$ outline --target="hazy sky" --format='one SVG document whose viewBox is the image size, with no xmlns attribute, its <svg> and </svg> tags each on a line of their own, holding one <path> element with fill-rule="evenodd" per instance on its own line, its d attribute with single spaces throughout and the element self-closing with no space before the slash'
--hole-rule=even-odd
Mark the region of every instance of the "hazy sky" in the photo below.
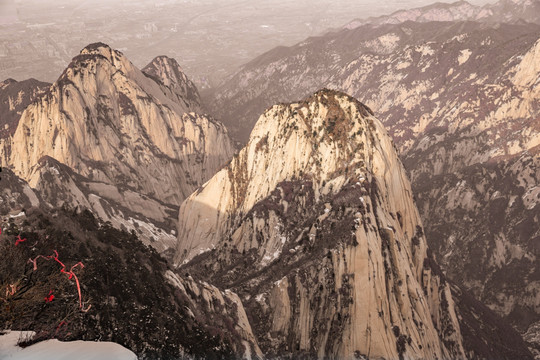
<svg viewBox="0 0 540 360">
<path fill-rule="evenodd" d="M 0 0 L 0 80 L 10 77 L 17 79 L 32 77 L 47 81 L 54 81 L 71 60 L 82 48 L 90 43 L 101 41 L 123 52 L 138 66 L 142 67 L 158 54 L 174 57 L 201 86 L 214 85 L 242 65 L 262 53 L 280 45 L 290 46 L 312 36 L 320 35 L 331 29 L 336 29 L 355 19 L 388 14 L 401 9 L 419 7 L 431 4 L 436 0 L 158 0 Z M 496 0 L 469 0 L 476 5 L 492 3 Z M 444 3 L 454 1 L 437 0 Z"/>
<path fill-rule="evenodd" d="M 0 0 L 0 25 L 10 23 L 26 17 L 25 9 L 31 8 L 35 5 L 42 9 L 41 16 L 48 17 L 55 14 L 55 10 L 61 7 L 66 8 L 71 8 L 75 15 L 89 6 L 95 10 L 103 5 L 119 7 L 138 7 L 161 6 L 169 4 L 187 4 L 207 8 L 214 5 L 216 10 L 225 8 L 229 5 L 244 4 L 251 7 L 256 11 L 258 7 L 262 11 L 270 6 L 282 7 L 286 4 L 294 6 L 297 0 L 179 0 L 61 0 Z M 443 2 L 450 3 L 455 1 L 441 0 L 354 0 L 311 0 L 309 6 L 305 7 L 307 12 L 338 7 L 351 9 L 350 18 L 364 17 L 387 14 L 400 9 L 410 8 L 428 5 L 435 2 Z M 471 4 L 480 5 L 496 2 L 494 0 L 468 0 Z M 362 9 L 364 14 L 358 14 L 355 9 Z M 335 19 L 340 22 L 344 19 Z M 219 12 L 225 15 L 226 12 Z"/>
</svg>

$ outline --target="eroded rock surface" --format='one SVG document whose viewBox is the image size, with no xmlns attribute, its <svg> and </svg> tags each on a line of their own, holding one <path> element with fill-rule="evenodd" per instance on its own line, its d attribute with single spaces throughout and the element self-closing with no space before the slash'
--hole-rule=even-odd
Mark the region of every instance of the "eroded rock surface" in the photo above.
<svg viewBox="0 0 540 360">
<path fill-rule="evenodd" d="M 504 332 L 479 310 L 473 311 L 477 316 L 460 316 L 471 311 L 461 296 L 456 297 L 464 307 L 457 307 L 453 289 L 429 255 L 420 218 L 413 201 L 411 187 L 392 141 L 382 125 L 368 108 L 345 94 L 323 89 L 302 102 L 270 107 L 259 119 L 248 143 L 231 162 L 200 189 L 183 202 L 180 209 L 178 246 L 175 259 L 181 270 L 222 289 L 230 289 L 240 295 L 261 351 L 269 357 L 392 358 L 453 358 L 530 356 L 519 336 L 509 328 L 505 328 L 517 343 L 504 342 L 500 347 L 494 340 Z M 487 350 L 463 340 L 462 328 L 490 344 Z M 478 305 L 487 314 L 494 316 L 489 310 Z M 472 329 L 488 329 L 475 333 Z"/>
</svg>

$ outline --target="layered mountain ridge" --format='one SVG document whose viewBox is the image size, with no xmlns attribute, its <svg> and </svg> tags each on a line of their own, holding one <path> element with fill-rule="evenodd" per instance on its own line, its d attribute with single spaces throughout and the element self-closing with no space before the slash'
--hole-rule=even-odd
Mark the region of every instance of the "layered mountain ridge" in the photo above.
<svg viewBox="0 0 540 360">
<path fill-rule="evenodd" d="M 539 235 L 538 198 L 539 124 L 538 63 L 540 28 L 534 24 L 493 24 L 469 22 L 436 22 L 416 23 L 411 21 L 397 24 L 365 25 L 309 39 L 289 48 L 276 48 L 249 63 L 216 91 L 212 99 L 214 114 L 222 118 L 235 136 L 245 140 L 245 132 L 255 120 L 257 112 L 269 105 L 325 86 L 351 94 L 370 107 L 383 122 L 399 148 L 411 179 L 428 239 L 436 257 L 449 277 L 473 291 L 476 296 L 508 319 L 523 332 L 540 317 L 538 291 L 540 279 L 536 271 L 538 254 L 535 243 Z M 494 199 L 498 205 L 489 205 Z"/>
<path fill-rule="evenodd" d="M 149 64 L 142 69 L 143 73 L 170 90 L 173 95 L 168 95 L 179 103 L 182 104 L 191 111 L 199 113 L 202 113 L 201 102 L 200 96 L 197 88 L 194 83 L 189 80 L 175 59 L 170 58 L 166 56 L 158 56 L 152 60 Z"/>
<path fill-rule="evenodd" d="M 46 194 L 56 194 L 44 199 L 52 205 L 89 206 L 94 212 L 120 226 L 139 231 L 147 241 L 160 239 L 166 243 L 174 230 L 174 221 L 168 221 L 180 202 L 232 157 L 233 148 L 226 130 L 222 124 L 201 113 L 200 99 L 194 85 L 182 72 L 175 60 L 164 57 L 155 58 L 145 69 L 146 73 L 139 70 L 120 53 L 101 43 L 86 46 L 73 60 L 56 82 L 24 110 L 12 135 L 0 140 L 2 165 L 9 167 L 34 188 L 49 188 Z M 62 178 L 54 178 L 60 169 L 54 167 L 48 158 L 66 166 L 64 173 L 73 173 Z M 155 245 L 162 251 L 168 246 L 158 241 Z M 160 222 L 169 224 L 160 231 Z M 118 210 L 119 206 L 124 209 L 130 209 L 130 213 Z"/>
<path fill-rule="evenodd" d="M 452 288 L 428 254 L 421 221 L 412 199 L 412 190 L 393 143 L 382 125 L 370 109 L 345 94 L 323 89 L 302 102 L 272 106 L 260 117 L 247 144 L 225 169 L 221 170 L 201 188 L 184 201 L 180 208 L 178 245 L 175 259 L 181 273 L 238 293 L 243 303 L 262 354 L 271 357 L 391 358 L 497 358 L 530 357 L 520 338 L 510 329 L 491 322 L 480 310 L 491 313 L 480 305 L 473 310 L 458 290 Z M 464 340 L 461 328 L 468 336 L 478 336 L 479 341 Z M 454 293 L 461 307 L 455 306 Z"/>
<path fill-rule="evenodd" d="M 423 7 L 406 10 L 400 10 L 388 15 L 363 19 L 356 19 L 347 24 L 344 28 L 351 29 L 367 24 L 377 25 L 388 24 L 396 24 L 408 21 L 422 22 L 439 21 L 476 21 L 490 23 L 507 23 L 528 22 L 540 24 L 540 2 L 533 0 L 502 0 L 495 3 L 478 6 L 473 5 L 465 1 L 457 1 L 453 3 L 436 3 Z"/>
</svg>

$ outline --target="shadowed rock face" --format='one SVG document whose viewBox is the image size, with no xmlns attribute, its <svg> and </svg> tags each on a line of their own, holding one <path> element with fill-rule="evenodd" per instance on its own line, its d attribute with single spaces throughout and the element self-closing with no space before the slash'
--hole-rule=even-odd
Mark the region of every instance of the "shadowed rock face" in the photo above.
<svg viewBox="0 0 540 360">
<path fill-rule="evenodd" d="M 540 201 L 537 195 L 540 138 L 539 67 L 539 26 L 532 24 L 482 24 L 470 22 L 445 23 L 441 22 L 416 23 L 408 22 L 378 26 L 366 25 L 309 39 L 289 48 L 277 48 L 252 61 L 216 91 L 212 99 L 213 109 L 239 138 L 245 139 L 259 111 L 273 103 L 304 95 L 324 86 L 347 92 L 369 106 L 384 123 L 399 149 L 406 168 L 409 172 L 428 239 L 438 261 L 449 276 L 522 330 L 540 319 L 539 277 L 536 245 L 540 227 L 540 218 L 536 215 Z M 524 6 L 539 2 L 515 2 Z"/>
<path fill-rule="evenodd" d="M 25 80 L 19 82 L 12 79 L 8 79 L 0 83 L 0 138 L 5 138 L 13 135 L 17 127 L 21 115 L 25 108 L 47 89 L 51 84 L 32 79 Z"/>
<path fill-rule="evenodd" d="M 88 207 L 105 219 L 132 229 L 144 228 L 141 235 L 148 241 L 161 239 L 165 243 L 173 237 L 174 221 L 170 223 L 169 219 L 181 201 L 212 175 L 232 157 L 233 148 L 224 126 L 215 120 L 194 111 L 200 111 L 198 91 L 181 71 L 176 61 L 160 56 L 146 67 L 147 75 L 140 71 L 120 53 L 101 43 L 86 46 L 72 61 L 59 78 L 48 90 L 25 109 L 13 134 L 0 140 L 0 161 L 35 188 L 40 188 L 51 195 L 46 201 L 60 207 L 63 203 Z M 61 171 L 65 176 L 60 179 L 55 176 Z M 168 245 L 155 246 L 162 251 Z"/>
<path fill-rule="evenodd" d="M 17 215 L 24 209 L 28 209 L 32 207 L 38 207 L 42 204 L 42 200 L 37 192 L 31 188 L 26 182 L 19 178 L 10 170 L 6 168 L 2 168 L 0 175 L 0 214 L 5 217 L 9 214 Z"/>
<path fill-rule="evenodd" d="M 410 185 L 393 143 L 370 109 L 345 94 L 328 90 L 321 90 L 302 102 L 270 107 L 259 119 L 247 144 L 231 162 L 181 205 L 176 263 L 182 264 L 179 271 L 239 294 L 260 348 L 268 357 L 391 358 L 511 358 L 515 356 L 531 357 L 521 339 L 510 329 L 502 327 L 483 313 L 494 315 L 478 303 L 475 312 L 460 293 L 454 299 L 455 290 L 446 280 L 428 253 L 421 221 L 412 199 Z M 482 347 L 472 341 L 465 341 L 461 329 L 482 339 L 479 343 L 494 343 L 506 330 L 513 338 L 502 346 Z"/>
<path fill-rule="evenodd" d="M 171 94 L 168 96 L 185 105 L 190 111 L 201 113 L 200 102 L 201 104 L 200 96 L 198 90 L 193 82 L 189 80 L 175 59 L 170 58 L 166 56 L 158 56 L 152 60 L 149 64 L 142 69 L 143 73 L 170 90 Z"/>
</svg>

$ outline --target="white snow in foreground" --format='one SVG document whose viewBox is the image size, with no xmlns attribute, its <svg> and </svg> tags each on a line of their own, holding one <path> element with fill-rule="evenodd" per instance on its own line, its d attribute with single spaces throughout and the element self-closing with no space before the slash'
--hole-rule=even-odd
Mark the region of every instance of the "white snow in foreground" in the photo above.
<svg viewBox="0 0 540 360">
<path fill-rule="evenodd" d="M 20 217 L 25 216 L 25 215 L 24 211 L 22 211 L 16 215 L 11 215 L 8 217 L 12 218 L 16 218 Z"/>
<path fill-rule="evenodd" d="M 33 332 L 10 331 L 3 335 L 0 335 L 0 359 L 5 360 L 71 360 L 75 359 L 80 360 L 137 360 L 136 354 L 118 344 L 110 342 L 76 341 L 70 342 L 61 342 L 55 339 L 41 342 L 30 346 L 23 349 L 16 345 L 19 339 L 25 339 L 33 335 Z"/>
</svg>

